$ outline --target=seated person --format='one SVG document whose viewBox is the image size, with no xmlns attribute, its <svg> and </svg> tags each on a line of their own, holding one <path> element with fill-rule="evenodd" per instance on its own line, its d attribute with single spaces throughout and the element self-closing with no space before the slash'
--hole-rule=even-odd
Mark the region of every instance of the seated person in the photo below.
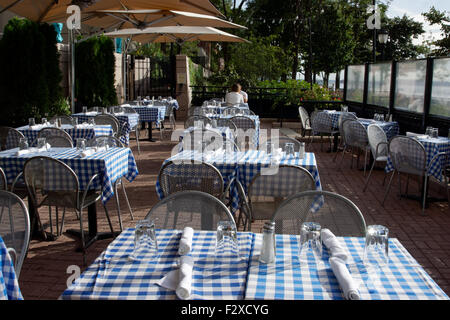
<svg viewBox="0 0 450 320">
<path fill-rule="evenodd" d="M 244 103 L 248 103 L 248 94 L 242 90 L 239 91 L 239 92 L 243 97 Z M 238 84 L 241 89 L 243 87 L 239 84 Z"/>
<path fill-rule="evenodd" d="M 233 105 L 238 104 L 244 103 L 244 101 L 243 96 L 239 93 L 240 89 L 240 85 L 238 84 L 233 84 L 233 85 L 231 88 L 231 92 L 228 92 L 225 97 L 225 103 Z"/>
</svg>

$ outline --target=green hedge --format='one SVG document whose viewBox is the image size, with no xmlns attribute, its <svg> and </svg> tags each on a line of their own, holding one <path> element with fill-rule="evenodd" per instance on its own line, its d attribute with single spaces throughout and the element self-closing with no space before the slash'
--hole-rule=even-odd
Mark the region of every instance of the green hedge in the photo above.
<svg viewBox="0 0 450 320">
<path fill-rule="evenodd" d="M 63 100 L 60 84 L 62 76 L 59 66 L 59 55 L 56 45 L 56 33 L 52 25 L 40 24 L 24 19 L 14 18 L 5 26 L 3 37 L 0 41 L 0 68 L 1 72 L 0 83 L 0 124 L 16 127 L 27 123 L 30 117 L 40 118 L 44 116 L 52 116 L 55 112 L 60 111 Z"/>
<path fill-rule="evenodd" d="M 93 107 L 94 106 L 108 106 L 117 104 L 117 97 L 115 87 L 115 67 L 114 44 L 112 40 L 104 36 L 92 38 L 77 44 L 75 50 L 75 57 L 76 97 L 78 102 L 83 106 Z"/>
</svg>

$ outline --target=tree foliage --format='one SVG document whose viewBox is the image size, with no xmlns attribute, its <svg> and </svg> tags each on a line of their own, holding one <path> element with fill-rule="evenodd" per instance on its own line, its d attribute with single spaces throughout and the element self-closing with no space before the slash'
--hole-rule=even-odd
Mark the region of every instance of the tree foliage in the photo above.
<svg viewBox="0 0 450 320">
<path fill-rule="evenodd" d="M 431 43 L 436 47 L 433 51 L 433 54 L 439 56 L 445 56 L 450 55 L 450 16 L 447 12 L 438 10 L 433 6 L 427 13 L 423 13 L 423 15 L 431 25 L 439 25 L 441 30 L 441 34 L 442 38 L 434 41 Z"/>
</svg>

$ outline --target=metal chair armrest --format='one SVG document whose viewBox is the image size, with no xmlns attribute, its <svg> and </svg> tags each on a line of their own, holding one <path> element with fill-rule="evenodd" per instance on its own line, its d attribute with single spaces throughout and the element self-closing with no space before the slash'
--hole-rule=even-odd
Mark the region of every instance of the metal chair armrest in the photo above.
<svg viewBox="0 0 450 320">
<path fill-rule="evenodd" d="M 379 147 L 382 145 L 388 145 L 388 143 L 386 142 L 381 142 L 377 144 L 376 149 L 376 153 L 374 157 L 375 157 L 375 159 L 377 158 L 379 153 L 378 150 L 379 152 Z"/>
<path fill-rule="evenodd" d="M 81 200 L 81 202 L 79 208 L 82 209 L 83 209 L 84 205 L 84 202 L 88 193 L 90 189 L 90 187 L 93 183 L 94 180 L 98 177 L 99 177 L 99 173 L 95 174 L 91 177 L 87 186 L 83 193 Z"/>
<path fill-rule="evenodd" d="M 446 155 L 450 157 L 450 154 L 445 152 L 442 152 L 438 153 L 433 157 L 428 165 L 427 170 L 427 174 L 430 170 L 432 165 L 436 160 L 436 159 Z"/>
</svg>

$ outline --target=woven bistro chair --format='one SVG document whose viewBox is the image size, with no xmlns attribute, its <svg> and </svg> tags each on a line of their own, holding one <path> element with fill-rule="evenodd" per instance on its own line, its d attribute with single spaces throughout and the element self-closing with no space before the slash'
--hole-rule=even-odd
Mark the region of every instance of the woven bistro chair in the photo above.
<svg viewBox="0 0 450 320">
<path fill-rule="evenodd" d="M 225 108 L 222 112 L 222 115 L 227 116 L 231 116 L 229 115 L 233 116 L 236 115 L 240 113 L 240 109 L 235 107 L 229 107 Z"/>
<path fill-rule="evenodd" d="M 87 142 L 87 147 L 103 147 L 114 148 L 112 147 L 120 148 L 124 147 L 123 143 L 117 138 L 112 136 L 104 135 L 106 136 L 96 136 L 91 139 Z M 118 212 L 118 217 L 119 225 L 121 232 L 123 229 L 119 197 L 118 191 L 118 187 L 121 186 L 127 205 L 130 215 L 131 219 L 134 220 L 133 212 L 127 194 L 125 186 L 123 182 L 122 176 L 115 181 L 114 186 L 114 191 L 117 208 Z"/>
<path fill-rule="evenodd" d="M 57 136 L 50 136 L 46 138 L 46 141 L 51 147 L 56 148 L 73 148 L 73 143 L 72 139 L 68 139 L 71 137 Z"/>
<path fill-rule="evenodd" d="M 222 202 L 224 202 L 230 209 L 232 206 L 232 201 L 230 192 L 233 185 L 237 188 L 239 199 L 238 208 L 239 206 L 239 213 L 236 224 L 238 228 L 241 224 L 242 220 L 243 231 L 251 231 L 251 213 L 248 198 L 240 181 L 234 176 L 229 182 L 225 190 L 224 195 Z"/>
<path fill-rule="evenodd" d="M 308 131 L 310 135 L 311 133 L 312 128 L 311 125 L 311 120 L 305 108 L 300 106 L 298 109 L 301 122 L 302 126 L 302 137 L 306 137 L 305 136 Z"/>
<path fill-rule="evenodd" d="M 343 122 L 346 120 L 357 120 L 357 116 L 352 113 L 346 112 L 341 114 L 338 121 L 338 125 L 340 138 L 340 142 L 332 162 L 335 162 L 339 153 L 339 151 L 344 149 L 345 145 L 345 137 L 343 127 Z"/>
<path fill-rule="evenodd" d="M 138 150 L 138 154 L 140 154 L 140 148 L 139 137 L 140 133 L 141 123 L 139 120 L 138 123 L 132 128 L 131 128 L 130 132 L 134 132 L 135 134 L 136 141 Z M 137 114 L 137 112 L 134 108 L 129 105 L 122 105 L 123 110 L 125 113 L 136 114 Z"/>
<path fill-rule="evenodd" d="M 96 125 L 110 125 L 112 129 L 114 137 L 118 137 L 119 134 L 120 124 L 119 120 L 114 116 L 109 114 L 99 114 L 94 117 L 94 121 Z"/>
<path fill-rule="evenodd" d="M 66 115 L 57 115 L 53 117 L 52 117 L 51 121 L 56 122 L 57 120 L 61 120 L 61 124 L 64 125 L 72 125 L 73 123 L 73 117 Z"/>
<path fill-rule="evenodd" d="M 353 168 L 353 157 L 354 149 L 358 150 L 357 166 L 359 166 L 359 159 L 361 150 L 365 153 L 364 170 L 364 177 L 366 174 L 366 166 L 368 158 L 367 156 L 370 151 L 370 147 L 369 142 L 368 135 L 366 127 L 357 120 L 348 119 L 343 122 L 342 127 L 344 135 L 345 143 L 342 155 L 341 162 L 343 161 L 345 153 L 348 148 L 351 148 L 352 152 L 351 163 L 351 168 Z"/>
<path fill-rule="evenodd" d="M 227 207 L 218 199 L 207 193 L 199 191 L 180 191 L 166 197 L 156 204 L 149 212 L 145 218 L 147 220 L 151 220 L 155 222 L 155 227 L 159 229 L 176 229 L 181 230 L 188 225 L 195 230 L 203 230 L 216 231 L 218 222 L 221 221 L 229 221 L 236 227 L 234 219 Z"/>
<path fill-rule="evenodd" d="M 4 190 L 6 191 L 8 190 L 8 186 L 6 176 L 3 169 L 0 166 L 0 190 Z"/>
<path fill-rule="evenodd" d="M 62 234 L 66 208 L 70 208 L 76 211 L 80 221 L 81 239 L 81 243 L 83 254 L 83 263 L 86 264 L 86 245 L 83 228 L 84 221 L 82 211 L 90 205 L 95 203 L 101 199 L 101 191 L 92 187 L 97 180 L 98 184 L 101 178 L 99 174 L 96 174 L 91 177 L 84 191 L 81 190 L 79 180 L 76 174 L 68 165 L 57 159 L 40 156 L 29 158 L 25 163 L 23 172 L 24 179 L 28 190 L 29 198 L 35 209 L 34 219 L 38 219 L 37 223 L 40 224 L 38 209 L 43 206 L 49 206 L 49 221 L 51 233 L 53 233 L 53 227 L 51 207 L 56 207 L 56 236 Z M 114 232 L 106 206 L 103 204 L 104 208 L 111 232 Z M 61 206 L 64 210 L 61 219 L 61 228 L 57 227 L 59 223 L 58 210 Z M 35 225 L 33 220 L 31 226 Z"/>
<path fill-rule="evenodd" d="M 430 172 L 430 168 L 435 162 L 436 161 L 440 161 L 441 169 L 442 167 L 442 180 L 438 182 L 446 189 L 449 205 L 450 203 L 450 153 L 448 152 L 440 152 L 434 156 L 430 162 L 428 170 L 428 172 Z"/>
<path fill-rule="evenodd" d="M 200 152 L 210 151 L 214 151 L 222 147 L 224 138 L 221 134 L 213 130 L 196 128 L 183 136 L 182 147 L 183 145 L 183 150 L 196 150 Z M 203 142 L 207 143 L 206 144 L 206 149 L 203 148 Z"/>
<path fill-rule="evenodd" d="M 250 210 L 251 221 L 258 220 L 266 220 L 270 219 L 282 201 L 291 195 L 300 192 L 308 190 L 315 190 L 316 188 L 314 179 L 309 171 L 302 167 L 291 165 L 280 165 L 277 169 L 277 171 L 270 174 L 265 174 L 262 170 L 253 177 L 248 188 L 248 199 Z"/>
<path fill-rule="evenodd" d="M 11 149 L 19 147 L 19 143 L 21 139 L 25 139 L 25 137 L 21 132 L 14 128 L 2 126 L 0 128 L 0 144 L 1 150 L 4 150 Z"/>
<path fill-rule="evenodd" d="M 313 138 L 317 133 L 320 137 L 321 141 L 321 152 L 323 149 L 323 136 L 324 134 L 329 137 L 330 145 L 330 150 L 332 145 L 332 138 L 334 134 L 339 132 L 333 128 L 333 124 L 331 116 L 325 112 L 318 112 L 311 120 L 312 133 L 310 143 L 311 145 Z"/>
<path fill-rule="evenodd" d="M 196 116 L 203 115 L 202 111 L 202 107 L 200 106 L 193 106 L 188 109 L 188 117 L 196 115 Z"/>
<path fill-rule="evenodd" d="M 266 147 L 266 143 L 273 143 L 276 148 L 277 144 L 279 149 L 280 147 L 284 153 L 286 150 L 286 143 L 293 143 L 294 145 L 294 152 L 299 152 L 301 146 L 301 142 L 295 139 L 285 136 L 279 136 L 278 138 L 270 139 L 268 139 L 265 143 L 261 144 L 260 143 L 260 148 L 264 148 Z"/>
<path fill-rule="evenodd" d="M 390 141 L 388 145 L 388 153 L 393 165 L 394 169 L 389 181 L 382 204 L 383 207 L 389 193 L 393 177 L 398 172 L 398 177 L 400 196 L 402 192 L 400 175 L 403 173 L 408 175 L 415 175 L 423 178 L 422 207 L 422 214 L 425 214 L 426 192 L 428 179 L 427 156 L 425 149 L 422 143 L 417 140 L 416 139 L 404 136 L 395 136 Z"/>
<path fill-rule="evenodd" d="M 229 119 L 237 126 L 236 137 L 236 142 L 240 150 L 245 150 L 254 149 L 257 147 L 253 145 L 253 139 L 254 133 L 251 131 L 256 131 L 256 125 L 254 120 L 248 116 L 234 116 Z M 251 136 L 245 134 L 249 129 Z M 246 136 L 249 138 L 247 142 Z M 239 132 L 241 130 L 244 132 Z"/>
<path fill-rule="evenodd" d="M 388 156 L 388 143 L 387 139 L 386 134 L 381 127 L 375 124 L 369 125 L 367 130 L 369 143 L 374 160 L 372 165 L 364 187 L 363 192 L 367 191 L 366 190 L 374 167 L 377 162 L 387 162 Z M 383 185 L 385 183 L 386 173 L 383 181 Z"/>
<path fill-rule="evenodd" d="M 212 126 L 212 124 L 211 119 L 208 118 L 204 116 L 198 115 L 194 115 L 189 117 L 185 120 L 184 127 L 184 128 L 195 127 L 196 127 L 196 124 L 200 123 L 203 128 L 208 124 Z"/>
<path fill-rule="evenodd" d="M 338 194 L 326 191 L 306 191 L 294 194 L 281 203 L 271 219 L 275 224 L 275 232 L 279 234 L 300 234 L 301 226 L 304 222 L 314 222 L 319 223 L 322 229 L 327 228 L 337 236 L 344 236 L 365 237 L 366 233 L 366 225 L 364 217 L 358 207 L 350 200 Z M 314 205 L 320 197 L 324 203 L 318 208 Z"/>
<path fill-rule="evenodd" d="M 60 139 L 57 138 L 53 140 L 53 143 L 57 145 L 54 146 L 56 147 L 60 146 L 57 144 L 63 144 L 63 146 L 67 145 L 70 141 L 73 148 L 73 141 L 71 137 L 67 132 L 62 129 L 58 128 L 48 127 L 50 128 L 44 128 L 40 130 L 38 134 L 37 139 L 41 138 L 45 138 L 47 140 L 46 141 L 52 138 L 57 137 L 62 138 Z M 62 140 L 66 140 L 66 142 L 62 142 Z"/>
<path fill-rule="evenodd" d="M 227 118 L 221 118 L 217 119 L 217 126 L 220 127 L 228 127 L 234 133 L 236 132 L 237 128 L 236 124 L 234 124 L 234 122 Z"/>
<path fill-rule="evenodd" d="M 15 194 L 1 189 L 0 194 L 0 235 L 4 241 L 9 253 L 12 257 L 17 278 L 19 278 L 23 262 L 27 254 L 30 237 L 30 225 L 28 209 L 24 202 Z"/>
</svg>

